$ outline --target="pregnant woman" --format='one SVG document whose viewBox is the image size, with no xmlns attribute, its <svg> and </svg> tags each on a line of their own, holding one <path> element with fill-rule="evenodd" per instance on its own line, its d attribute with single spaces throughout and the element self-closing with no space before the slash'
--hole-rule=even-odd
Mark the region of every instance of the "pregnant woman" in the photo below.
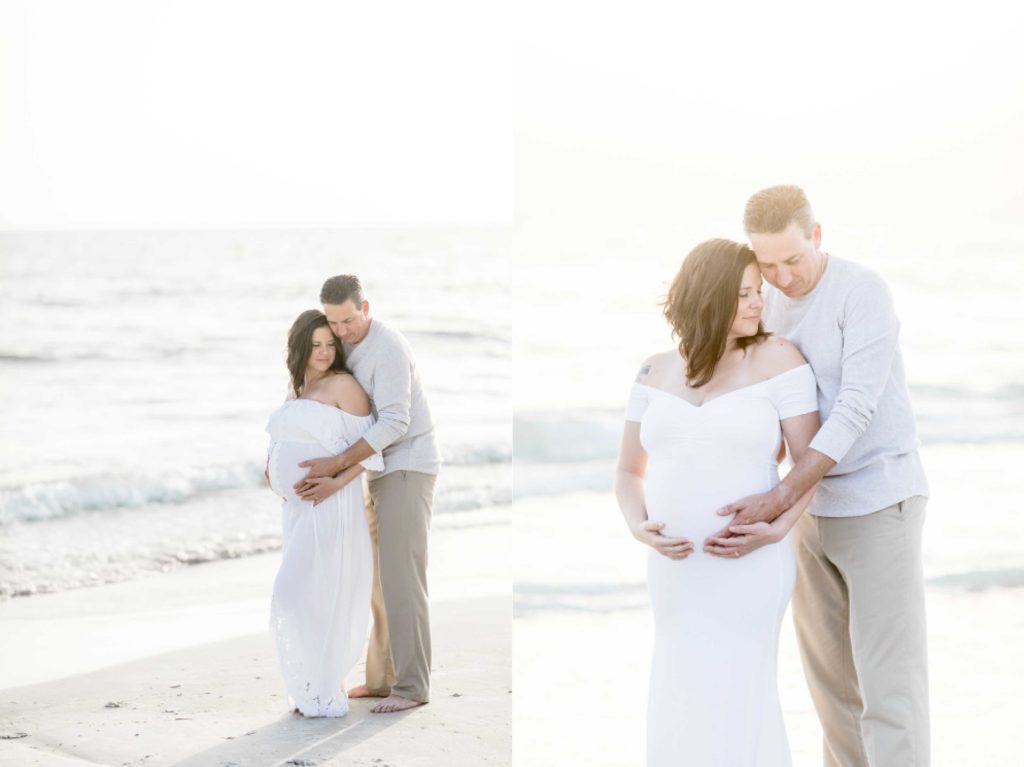
<svg viewBox="0 0 1024 767">
<path fill-rule="evenodd" d="M 292 396 L 271 416 L 267 429 L 271 438 L 267 474 L 271 489 L 282 498 L 283 541 L 282 562 L 273 587 L 271 622 L 285 683 L 293 707 L 308 717 L 340 717 L 348 711 L 348 700 L 343 688 L 344 677 L 360 657 L 368 629 L 372 576 L 372 551 L 365 513 L 361 481 L 354 481 L 365 468 L 384 470 L 381 456 L 375 455 L 335 477 L 322 479 L 300 498 L 292 488 L 307 472 L 297 464 L 308 459 L 336 455 L 356 441 L 374 422 L 368 397 L 346 368 L 342 351 L 321 311 L 303 311 L 289 331 L 287 364 L 291 379 Z"/>
<path fill-rule="evenodd" d="M 715 512 L 735 498 L 771 489 L 779 481 L 777 459 L 783 434 L 791 454 L 799 458 L 818 428 L 816 386 L 812 371 L 793 344 L 767 334 L 761 325 L 761 276 L 752 250 L 729 240 L 711 240 L 696 247 L 686 258 L 669 291 L 663 311 L 680 346 L 646 359 L 630 396 L 616 480 L 616 495 L 633 536 L 649 546 L 648 582 L 654 617 L 655 635 L 648 708 L 647 764 L 652 767 L 781 767 L 791 762 L 777 691 L 776 666 L 779 627 L 792 592 L 796 568 L 787 533 L 810 500 L 813 490 L 770 525 L 769 543 L 757 548 L 751 533 L 766 533 L 767 523 L 734 527 L 717 536 L 726 520 Z M 714 538 L 705 553 L 701 545 L 710 536 Z"/>
</svg>

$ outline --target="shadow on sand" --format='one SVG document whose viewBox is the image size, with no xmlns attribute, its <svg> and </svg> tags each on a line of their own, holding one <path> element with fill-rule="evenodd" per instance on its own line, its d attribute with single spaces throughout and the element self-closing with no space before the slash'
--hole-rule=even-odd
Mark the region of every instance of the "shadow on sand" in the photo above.
<svg viewBox="0 0 1024 767">
<path fill-rule="evenodd" d="M 389 714 L 372 714 L 369 710 L 378 701 L 353 700 L 349 712 L 345 717 L 332 719 L 324 718 L 308 719 L 298 714 L 286 715 L 279 720 L 202 751 L 175 763 L 175 767 L 249 767 L 253 765 L 279 767 L 320 765 L 329 762 L 347 750 L 379 734 L 414 712 L 414 710 Z"/>
</svg>

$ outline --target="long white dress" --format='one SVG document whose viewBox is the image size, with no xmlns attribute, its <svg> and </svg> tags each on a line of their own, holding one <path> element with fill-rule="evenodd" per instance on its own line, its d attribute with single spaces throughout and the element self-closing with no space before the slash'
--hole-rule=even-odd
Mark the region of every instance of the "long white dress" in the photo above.
<svg viewBox="0 0 1024 767">
<path fill-rule="evenodd" d="M 314 400 L 301 398 L 288 401 L 271 415 L 267 428 L 271 438 L 268 468 L 271 489 L 282 498 L 283 543 L 281 564 L 274 583 L 271 610 L 271 627 L 291 705 L 308 717 L 339 717 L 348 712 L 348 700 L 343 688 L 344 677 L 360 658 L 367 635 L 372 583 L 372 550 L 364 507 L 362 483 L 358 478 L 316 506 L 296 496 L 292 486 L 308 472 L 297 465 L 304 460 L 339 454 L 358 439 L 374 422 L 373 416 L 358 416 Z M 383 460 L 376 454 L 362 463 L 369 469 L 383 470 Z"/>
<path fill-rule="evenodd" d="M 664 535 L 686 537 L 694 543 L 694 554 L 675 562 L 651 550 L 648 562 L 648 583 L 654 616 L 655 634 L 647 718 L 647 765 L 651 767 L 784 767 L 792 764 L 777 691 L 776 669 L 779 629 L 791 595 L 795 576 L 794 556 L 788 538 L 731 561 L 703 553 L 703 541 L 727 523 L 715 510 L 744 496 L 769 490 L 779 482 L 776 458 L 781 438 L 780 419 L 818 410 L 816 384 L 809 365 L 800 366 L 763 382 L 728 392 L 697 406 L 662 390 L 635 383 L 625 419 L 640 422 L 640 440 L 649 457 L 645 486 L 646 510 L 650 520 L 665 522 Z"/>
</svg>

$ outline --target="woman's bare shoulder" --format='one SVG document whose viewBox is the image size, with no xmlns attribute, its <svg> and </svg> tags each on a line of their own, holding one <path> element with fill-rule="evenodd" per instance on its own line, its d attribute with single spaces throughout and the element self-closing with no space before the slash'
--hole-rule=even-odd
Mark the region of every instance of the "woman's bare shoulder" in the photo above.
<svg viewBox="0 0 1024 767">
<path fill-rule="evenodd" d="M 355 415 L 369 415 L 371 411 L 369 399 L 365 391 L 355 378 L 350 373 L 337 373 L 327 378 L 325 385 L 326 392 L 338 407 Z"/>
<path fill-rule="evenodd" d="M 641 365 L 636 378 L 637 383 L 648 385 L 665 375 L 667 369 L 679 363 L 679 353 L 676 348 L 656 353 L 647 357 Z"/>
<path fill-rule="evenodd" d="M 787 339 L 773 334 L 754 346 L 753 363 L 760 377 L 765 379 L 770 378 L 807 363 L 806 359 L 797 347 Z"/>
</svg>

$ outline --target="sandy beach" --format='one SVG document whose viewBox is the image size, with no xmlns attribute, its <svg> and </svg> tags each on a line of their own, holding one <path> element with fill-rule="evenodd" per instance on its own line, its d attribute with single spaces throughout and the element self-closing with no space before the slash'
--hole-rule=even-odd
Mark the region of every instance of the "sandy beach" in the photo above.
<svg viewBox="0 0 1024 767">
<path fill-rule="evenodd" d="M 289 712 L 267 623 L 270 587 L 279 561 L 276 553 L 195 566 L 130 582 L 10 600 L 0 605 L 0 764 L 50 766 L 249 765 L 508 765 L 511 751 L 511 676 L 509 517 L 507 507 L 446 515 L 436 519 L 431 541 L 431 590 L 434 649 L 432 703 L 394 716 L 369 714 L 373 701 L 355 699 L 346 718 L 308 720 Z M 349 685 L 362 681 L 361 665 L 348 678 Z"/>
<path fill-rule="evenodd" d="M 516 570 L 515 577 L 515 766 L 538 767 L 585 763 L 589 767 L 638 767 L 643 764 L 648 677 L 653 631 L 645 584 L 645 550 L 630 539 L 611 493 L 582 492 L 551 497 L 517 500 L 515 507 Z M 1019 764 L 1024 741 L 1019 725 L 1022 707 L 1017 697 L 1024 674 L 1024 593 L 1019 584 L 993 587 L 953 579 L 931 578 L 927 580 L 930 655 L 933 765 L 944 767 L 972 764 L 1001 767 Z M 794 767 L 821 766 L 820 729 L 803 678 L 790 615 L 784 619 L 780 646 L 779 685 Z M 944 511 L 939 502 L 935 518 Z"/>
</svg>

